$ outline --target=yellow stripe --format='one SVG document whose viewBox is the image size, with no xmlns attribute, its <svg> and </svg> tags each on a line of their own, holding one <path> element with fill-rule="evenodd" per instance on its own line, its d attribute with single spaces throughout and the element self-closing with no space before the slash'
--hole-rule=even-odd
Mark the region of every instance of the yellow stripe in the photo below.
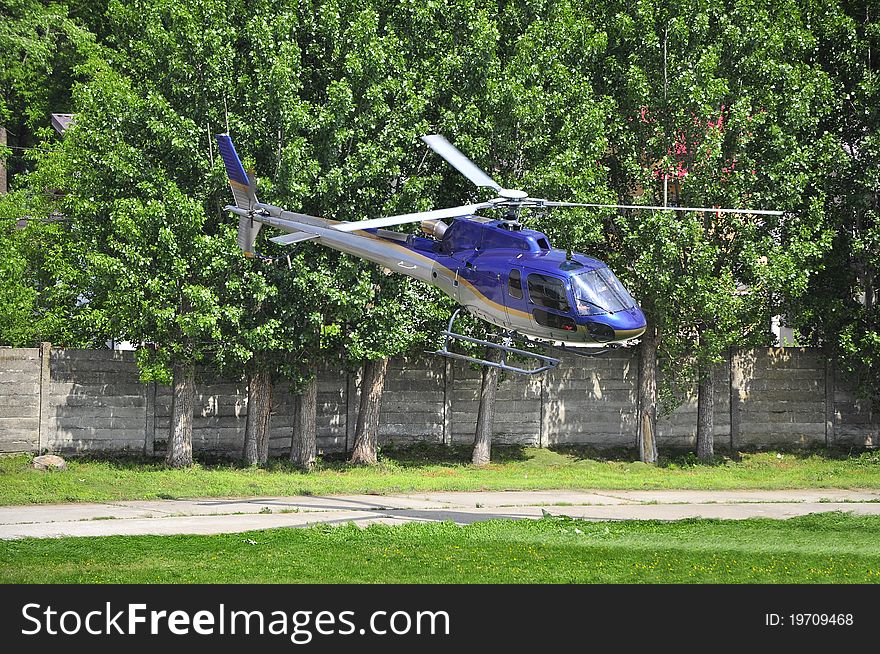
<svg viewBox="0 0 880 654">
<path fill-rule="evenodd" d="M 361 235 L 376 240 L 380 240 L 385 244 L 397 249 L 397 250 L 407 254 L 416 256 L 430 264 L 432 269 L 436 267 L 454 277 L 456 273 L 432 259 L 390 241 L 377 236 L 368 232 L 361 231 L 349 232 L 349 233 Z M 459 283 L 463 284 L 473 292 L 477 297 L 497 310 L 503 312 L 508 312 L 523 318 L 528 319 L 532 316 L 528 313 L 499 304 L 486 296 L 481 292 L 471 283 L 459 277 Z"/>
<path fill-rule="evenodd" d="M 250 188 L 246 185 L 231 179 L 228 179 L 229 183 L 232 188 L 248 192 L 250 191 Z"/>
<path fill-rule="evenodd" d="M 430 258 L 395 243 L 391 241 L 362 230 L 352 231 L 347 233 L 364 237 L 374 240 L 378 240 L 386 245 L 396 249 L 400 252 L 417 257 L 424 261 L 432 270 L 435 266 L 439 269 L 448 273 L 451 277 L 455 277 L 456 273 Z M 459 283 L 463 284 L 473 292 L 476 296 L 487 304 L 499 311 L 503 312 L 507 312 L 527 320 L 531 318 L 531 314 L 499 304 L 487 297 L 469 282 L 459 277 Z M 340 221 L 328 219 L 321 219 L 330 225 L 340 224 L 348 221 Z"/>
<path fill-rule="evenodd" d="M 638 328 L 640 329 L 622 330 L 615 330 L 615 340 L 623 340 L 633 338 L 638 336 L 645 332 L 645 328 Z"/>
</svg>

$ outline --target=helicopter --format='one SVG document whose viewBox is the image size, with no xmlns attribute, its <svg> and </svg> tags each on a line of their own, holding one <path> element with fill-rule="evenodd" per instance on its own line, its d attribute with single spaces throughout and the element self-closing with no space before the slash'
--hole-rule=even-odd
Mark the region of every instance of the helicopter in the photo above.
<svg viewBox="0 0 880 654">
<path fill-rule="evenodd" d="M 451 315 L 442 345 L 434 354 L 526 375 L 535 375 L 558 365 L 562 359 L 547 353 L 546 347 L 591 356 L 636 343 L 647 327 L 645 316 L 634 298 L 604 262 L 586 255 L 552 247 L 547 234 L 525 227 L 518 219 L 522 209 L 543 210 L 559 207 L 625 208 L 686 211 L 714 211 L 778 215 L 783 212 L 761 210 L 646 206 L 563 202 L 530 197 L 526 191 L 503 188 L 440 134 L 421 136 L 426 145 L 478 187 L 492 188 L 498 196 L 485 202 L 407 214 L 347 222 L 336 221 L 287 210 L 257 201 L 255 177 L 246 173 L 229 134 L 217 134 L 216 138 L 235 202 L 223 209 L 239 217 L 237 244 L 247 257 L 259 256 L 253 247 L 263 224 L 287 232 L 268 240 L 286 247 L 309 241 L 376 263 L 385 268 L 435 286 L 460 305 Z M 502 330 L 501 343 L 470 337 L 455 331 L 454 325 L 462 309 Z M 459 340 L 499 351 L 498 360 L 484 359 L 453 351 L 450 346 Z M 392 226 L 420 222 L 422 235 L 406 234 L 385 229 Z M 495 220 L 475 213 L 485 209 L 504 209 L 503 217 Z M 514 346 L 514 342 L 546 348 L 543 353 Z M 508 361 L 508 354 L 531 363 L 529 368 Z"/>
</svg>

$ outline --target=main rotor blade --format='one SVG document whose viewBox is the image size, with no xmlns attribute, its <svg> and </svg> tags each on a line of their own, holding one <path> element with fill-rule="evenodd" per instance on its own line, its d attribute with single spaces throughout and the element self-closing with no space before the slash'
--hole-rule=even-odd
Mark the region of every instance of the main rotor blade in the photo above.
<svg viewBox="0 0 880 654">
<path fill-rule="evenodd" d="M 543 206 L 556 207 L 584 207 L 597 206 L 588 204 L 556 201 L 543 201 L 542 204 Z"/>
<path fill-rule="evenodd" d="M 439 219 L 469 215 L 480 209 L 491 208 L 495 206 L 491 201 L 475 204 L 436 210 L 399 215 L 387 217 L 335 224 L 333 228 L 339 231 L 348 232 L 372 228 L 379 228 L 432 219 Z"/>
<path fill-rule="evenodd" d="M 731 213 L 740 214 L 765 215 L 784 215 L 784 211 L 768 210 L 744 209 L 705 207 L 684 207 L 666 206 L 603 204 L 579 203 L 552 202 L 546 202 L 545 206 L 591 207 L 598 208 L 641 209 L 680 211 Z"/>
<path fill-rule="evenodd" d="M 421 136 L 422 140 L 434 151 L 460 172 L 478 187 L 489 187 L 501 191 L 501 186 L 490 177 L 459 150 L 442 136 L 437 134 Z"/>
</svg>

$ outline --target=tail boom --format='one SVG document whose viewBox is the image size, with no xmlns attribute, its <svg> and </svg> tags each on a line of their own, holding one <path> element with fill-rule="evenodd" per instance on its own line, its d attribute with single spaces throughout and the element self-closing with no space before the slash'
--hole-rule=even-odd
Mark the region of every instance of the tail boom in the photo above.
<svg viewBox="0 0 880 654">
<path fill-rule="evenodd" d="M 392 232 L 383 234 L 366 232 L 365 228 L 380 228 L 371 221 L 363 221 L 356 223 L 340 223 L 304 214 L 288 211 L 276 206 L 258 202 L 255 192 L 255 181 L 245 170 L 228 134 L 218 134 L 216 138 L 236 204 L 224 208 L 239 217 L 238 244 L 246 256 L 254 256 L 255 240 L 263 224 L 283 230 L 289 234 L 269 239 L 282 245 L 290 245 L 308 240 L 313 240 L 325 246 L 372 262 L 398 273 L 432 283 L 433 261 L 404 246 L 400 241 L 405 241 L 405 236 Z"/>
</svg>

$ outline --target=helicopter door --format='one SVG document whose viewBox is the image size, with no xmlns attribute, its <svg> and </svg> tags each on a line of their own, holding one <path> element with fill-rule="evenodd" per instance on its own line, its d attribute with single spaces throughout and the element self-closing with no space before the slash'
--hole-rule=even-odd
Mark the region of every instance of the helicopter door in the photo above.
<svg viewBox="0 0 880 654">
<path fill-rule="evenodd" d="M 577 327 L 570 314 L 572 310 L 565 280 L 556 276 L 536 273 L 530 273 L 527 278 L 528 305 L 533 327 L 537 333 L 546 338 L 562 340 L 577 331 Z"/>
<path fill-rule="evenodd" d="M 459 280 L 459 302 L 467 306 L 469 311 L 478 317 L 497 324 L 498 318 L 490 315 L 489 305 L 485 300 L 487 293 L 488 274 L 478 266 L 479 253 L 474 252 L 463 258 L 457 272 Z"/>
<path fill-rule="evenodd" d="M 523 313 L 528 311 L 524 294 L 523 285 L 523 278 L 521 269 L 517 268 L 512 268 L 508 274 L 506 280 L 503 293 L 505 306 L 507 311 L 508 323 L 512 328 L 524 327 L 528 324 L 523 317 Z"/>
</svg>

